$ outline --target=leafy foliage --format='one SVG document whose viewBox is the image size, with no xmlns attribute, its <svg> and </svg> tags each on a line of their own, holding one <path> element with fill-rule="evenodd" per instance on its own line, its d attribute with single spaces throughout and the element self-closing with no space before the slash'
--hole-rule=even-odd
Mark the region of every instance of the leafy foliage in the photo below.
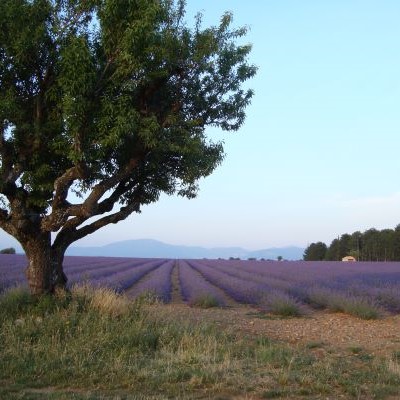
<svg viewBox="0 0 400 400">
<path fill-rule="evenodd" d="M 155 201 L 160 191 L 191 196 L 195 194 L 195 182 L 200 176 L 208 175 L 221 160 L 223 146 L 206 141 L 203 128 L 208 125 L 219 126 L 226 130 L 237 130 L 244 120 L 244 109 L 252 95 L 252 90 L 242 91 L 240 84 L 254 75 L 256 69 L 246 63 L 250 45 L 236 46 L 233 41 L 247 33 L 244 28 L 230 30 L 232 15 L 224 14 L 220 26 L 202 30 L 199 16 L 194 30 L 184 26 L 182 20 L 184 14 L 183 3 L 174 4 L 170 1 L 135 1 L 126 3 L 119 0 L 83 2 L 39 1 L 31 2 L 19 0 L 1 2 L 1 92 L 0 109 L 3 128 L 3 147 L 13 147 L 13 153 L 2 152 L 3 170 L 20 168 L 21 187 L 29 198 L 29 204 L 37 203 L 45 213 L 53 198 L 54 180 L 71 167 L 80 165 L 87 172 L 78 174 L 76 190 L 82 195 L 96 182 L 118 172 L 132 160 L 140 159 L 134 173 L 126 175 L 124 184 L 132 189 L 124 192 L 123 201 L 129 203 L 135 188 L 140 182 L 144 201 Z M 6 153 L 11 158 L 5 166 Z"/>
<path fill-rule="evenodd" d="M 311 243 L 306 249 L 304 253 L 303 259 L 306 261 L 320 261 L 324 260 L 326 256 L 327 248 L 326 244 L 325 244 L 321 242 L 316 242 L 318 243 Z"/>
</svg>

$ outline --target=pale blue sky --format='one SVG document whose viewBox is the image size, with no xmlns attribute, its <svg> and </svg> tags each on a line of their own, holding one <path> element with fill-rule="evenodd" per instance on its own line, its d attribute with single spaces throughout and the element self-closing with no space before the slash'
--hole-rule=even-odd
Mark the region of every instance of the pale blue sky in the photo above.
<svg viewBox="0 0 400 400">
<path fill-rule="evenodd" d="M 214 134 L 225 140 L 226 160 L 214 174 L 201 182 L 199 196 L 193 200 L 163 197 L 158 203 L 144 208 L 141 215 L 133 215 L 125 221 L 102 230 L 80 241 L 79 245 L 99 245 L 118 240 L 142 238 L 152 238 L 175 244 L 213 246 L 241 246 L 251 249 L 291 245 L 305 246 L 310 242 L 322 240 L 328 243 L 340 234 L 371 228 L 392 228 L 400 222 L 400 112 L 400 1 L 314 0 L 202 0 L 187 0 L 188 20 L 200 9 L 204 14 L 204 25 L 215 24 L 226 9 L 234 13 L 234 25 L 249 25 L 250 31 L 246 40 L 254 45 L 250 60 L 259 67 L 258 75 L 249 83 L 256 93 L 248 109 L 245 125 L 236 133 Z M 1 233 L 0 244 L 9 243 L 5 234 Z"/>
</svg>

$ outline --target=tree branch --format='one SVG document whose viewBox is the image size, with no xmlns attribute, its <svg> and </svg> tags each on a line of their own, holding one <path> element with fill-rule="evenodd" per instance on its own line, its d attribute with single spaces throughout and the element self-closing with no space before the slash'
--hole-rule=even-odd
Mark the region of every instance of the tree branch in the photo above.
<svg viewBox="0 0 400 400">
<path fill-rule="evenodd" d="M 68 206 L 71 206 L 66 200 L 70 189 L 74 181 L 80 178 L 82 179 L 86 177 L 88 173 L 88 168 L 84 165 L 76 165 L 66 170 L 64 174 L 57 178 L 54 183 L 54 191 L 55 191 L 52 204 L 52 212 L 47 216 L 43 217 L 41 224 L 42 230 L 49 231 L 57 231 L 68 219 L 70 215 Z"/>
<path fill-rule="evenodd" d="M 115 224 L 122 220 L 126 219 L 129 215 L 136 211 L 136 212 L 140 210 L 140 201 L 135 201 L 126 206 L 120 208 L 118 212 L 108 215 L 90 224 L 83 227 L 75 232 L 75 237 L 74 241 L 86 236 L 86 235 L 90 234 L 103 227 L 109 224 Z"/>
<path fill-rule="evenodd" d="M 65 224 L 63 229 L 61 231 L 57 236 L 53 244 L 53 248 L 61 247 L 66 249 L 70 244 L 86 236 L 111 223 L 115 224 L 122 220 L 126 219 L 129 215 L 136 211 L 137 213 L 140 209 L 140 199 L 139 199 L 123 207 L 121 207 L 119 211 L 109 215 L 103 217 L 77 230 L 71 225 Z"/>
<path fill-rule="evenodd" d="M 99 203 L 97 209 L 97 214 L 95 215 L 98 215 L 111 211 L 113 207 L 119 200 L 123 194 L 134 188 L 137 184 L 137 182 L 133 181 L 122 181 L 108 198 L 104 199 L 103 201 Z"/>
<path fill-rule="evenodd" d="M 17 227 L 12 223 L 10 213 L 6 210 L 2 208 L 0 208 L 0 228 L 4 230 L 4 231 L 18 239 L 19 238 L 19 234 L 21 233 Z"/>
<path fill-rule="evenodd" d="M 93 189 L 91 193 L 78 209 L 80 211 L 78 215 L 88 216 L 88 217 L 96 215 L 98 206 L 99 206 L 98 202 L 103 195 L 109 190 L 120 182 L 125 181 L 137 166 L 139 163 L 140 159 L 139 157 L 133 158 L 128 162 L 124 168 L 114 175 L 97 184 Z"/>
<path fill-rule="evenodd" d="M 75 180 L 80 178 L 82 179 L 86 177 L 88 173 L 88 167 L 80 165 L 75 165 L 67 170 L 64 174 L 55 180 L 54 187 L 55 192 L 53 201 L 52 205 L 52 209 L 55 210 L 61 207 L 65 207 L 66 203 L 66 199 L 68 195 L 69 190 Z"/>
<path fill-rule="evenodd" d="M 132 181 L 127 184 L 123 180 L 117 187 L 109 197 L 105 199 L 101 202 L 97 204 L 96 209 L 90 216 L 82 215 L 82 213 L 76 213 L 74 218 L 64 221 L 64 225 L 67 231 L 76 228 L 90 218 L 96 216 L 112 211 L 113 207 L 119 200 L 122 195 L 133 188 L 138 183 Z M 79 209 L 82 205 L 78 206 L 73 206 L 70 208 L 75 208 Z M 68 212 L 68 216 L 75 215 L 71 212 Z"/>
<path fill-rule="evenodd" d="M 97 184 L 84 202 L 77 205 L 70 205 L 66 200 L 70 188 L 74 180 L 84 177 L 82 171 L 76 166 L 71 168 L 55 181 L 55 192 L 51 214 L 43 218 L 41 224 L 42 230 L 53 231 L 58 231 L 64 224 L 67 229 L 75 228 L 91 217 L 111 211 L 115 203 L 119 200 L 120 196 L 133 188 L 136 184 L 132 181 L 127 185 L 127 179 L 139 162 L 138 158 L 130 160 L 128 164 L 120 171 L 114 175 Z M 108 198 L 99 203 L 98 202 L 103 195 L 115 185 L 118 186 Z M 76 218 L 67 219 L 72 216 Z"/>
</svg>

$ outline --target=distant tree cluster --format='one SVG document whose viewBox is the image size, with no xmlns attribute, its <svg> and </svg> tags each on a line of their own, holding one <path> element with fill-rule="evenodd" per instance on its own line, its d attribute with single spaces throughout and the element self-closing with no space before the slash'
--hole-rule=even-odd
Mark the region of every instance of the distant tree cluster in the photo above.
<svg viewBox="0 0 400 400">
<path fill-rule="evenodd" d="M 329 246 L 322 242 L 311 243 L 306 249 L 302 258 L 306 261 L 339 261 L 346 256 L 353 256 L 360 261 L 400 261 L 400 224 L 393 229 L 388 229 L 378 230 L 374 228 L 369 229 L 364 232 L 357 231 L 351 234 L 344 234 L 333 240 Z"/>
<path fill-rule="evenodd" d="M 1 250 L 0 249 L 0 254 L 15 254 L 16 252 L 14 248 L 12 247 L 8 248 L 5 248 Z"/>
</svg>

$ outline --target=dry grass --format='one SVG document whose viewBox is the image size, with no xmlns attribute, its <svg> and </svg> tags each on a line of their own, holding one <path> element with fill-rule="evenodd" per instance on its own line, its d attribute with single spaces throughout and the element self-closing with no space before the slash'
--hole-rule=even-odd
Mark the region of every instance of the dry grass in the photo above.
<svg viewBox="0 0 400 400">
<path fill-rule="evenodd" d="M 400 376 L 400 361 L 397 356 L 391 357 L 388 361 L 387 367 L 390 372 L 398 376 Z"/>
<path fill-rule="evenodd" d="M 87 284 L 75 285 L 71 291 L 73 296 L 87 299 L 89 302 L 89 307 L 94 310 L 102 314 L 114 317 L 125 315 L 129 313 L 132 307 L 132 302 L 127 297 L 117 293 L 113 290 L 109 288 L 96 288 Z"/>
</svg>

